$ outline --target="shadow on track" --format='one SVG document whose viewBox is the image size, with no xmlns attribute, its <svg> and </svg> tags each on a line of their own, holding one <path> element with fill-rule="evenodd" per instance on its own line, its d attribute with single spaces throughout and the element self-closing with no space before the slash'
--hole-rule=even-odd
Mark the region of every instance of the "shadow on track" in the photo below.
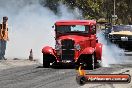
<svg viewBox="0 0 132 88">
<path fill-rule="evenodd" d="M 66 66 L 68 65 L 52 65 L 54 66 L 50 66 L 49 68 L 58 69 L 75 69 L 75 66 L 70 65 Z M 46 67 L 40 66 L 35 67 L 38 68 L 44 68 Z"/>
</svg>

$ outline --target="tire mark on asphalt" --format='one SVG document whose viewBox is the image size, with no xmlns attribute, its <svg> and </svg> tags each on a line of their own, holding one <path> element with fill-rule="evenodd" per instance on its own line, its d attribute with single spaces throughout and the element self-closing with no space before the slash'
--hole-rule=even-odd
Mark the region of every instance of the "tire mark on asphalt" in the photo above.
<svg viewBox="0 0 132 88">
<path fill-rule="evenodd" d="M 56 72 L 57 70 L 53 70 L 53 69 L 36 69 L 37 70 L 29 71 L 29 72 L 23 74 L 23 73 L 22 74 L 10 75 L 2 78 L 0 78 L 0 83 L 2 83 L 2 84 L 9 84 L 12 83 L 13 80 L 13 83 L 21 82 L 22 80 L 25 81 L 25 80 L 29 80 L 35 77 L 34 76 L 39 76 L 43 74 L 43 75 L 46 75 L 49 74 L 49 72 L 53 71 L 52 72 Z M 46 70 L 46 72 L 43 71 Z M 7 82 L 5 83 L 5 81 Z M 7 80 L 7 81 L 6 80 Z"/>
<path fill-rule="evenodd" d="M 1 76 L 0 80 L 0 84 L 2 88 L 7 87 L 5 86 L 9 87 L 7 86 L 12 85 L 19 83 L 18 84 L 22 82 L 28 82 L 28 79 L 30 81 L 35 79 L 32 78 L 38 78 L 36 77 L 42 76 L 43 77 L 47 75 L 51 75 L 51 77 L 46 79 L 41 80 L 36 83 L 30 84 L 28 88 L 32 88 L 33 87 L 37 85 L 46 83 L 46 84 L 54 82 L 59 80 L 63 80 L 63 79 L 68 77 L 65 77 L 65 74 L 67 74 L 71 73 L 71 71 L 67 73 L 67 70 L 58 69 L 54 69 L 48 68 L 50 69 L 38 68 L 40 69 L 35 70 L 37 69 L 33 69 L 33 71 L 29 71 L 25 73 L 26 69 L 24 72 L 24 75 L 22 72 L 21 75 L 19 74 L 20 72 L 14 75 L 12 74 L 7 75 L 9 76 L 5 76 L 2 78 Z M 58 74 L 58 76 L 58 78 L 57 75 L 57 73 L 58 71 L 62 72 Z M 50 80 L 50 78 L 53 78 L 53 80 Z M 27 84 L 25 88 L 27 88 L 28 85 Z M 61 76 L 63 77 L 59 77 L 59 76 Z M 57 77 L 57 79 L 55 79 L 56 77 Z M 17 87 L 16 87 L 14 88 L 19 88 Z M 75 73 L 72 75 L 73 76 Z M 32 84 L 37 84 L 35 85 Z M 30 87 L 31 85 L 32 87 Z M 22 88 L 24 88 L 23 86 Z M 60 74 L 62 75 L 59 75 Z"/>
<path fill-rule="evenodd" d="M 48 82 L 43 83 L 43 84 L 36 87 L 34 88 L 40 88 L 52 83 L 58 81 L 64 80 L 65 78 L 68 79 L 69 77 L 73 77 L 74 76 L 75 78 L 75 73 L 69 72 L 68 72 L 64 74 L 60 74 L 58 79 L 56 76 L 48 78 L 53 80 L 49 80 Z M 46 82 L 46 79 L 45 80 Z M 43 81 L 44 81 L 44 80 L 43 79 Z"/>
<path fill-rule="evenodd" d="M 30 70 L 35 69 L 36 65 L 31 65 L 33 66 L 27 66 L 19 67 L 19 70 L 18 67 L 11 68 L 5 69 L 1 71 L 0 72 L 0 77 L 6 76 L 12 74 L 12 73 L 17 74 L 20 72 L 20 73 L 26 71 L 28 71 L 30 68 Z"/>
<path fill-rule="evenodd" d="M 101 88 L 107 86 L 105 85 L 109 85 L 109 87 L 107 88 L 111 87 L 109 88 L 116 88 L 112 85 L 114 84 L 108 83 L 110 84 L 100 84 L 95 86 L 89 87 L 87 88 Z"/>
<path fill-rule="evenodd" d="M 6 70 L 1 72 L 0 73 L 0 81 L 2 77 L 3 79 L 4 77 L 7 78 L 11 76 L 16 76 L 14 77 L 18 76 L 22 75 L 20 76 L 24 75 L 37 72 L 37 71 L 41 71 L 41 70 L 44 72 L 48 72 L 53 69 L 45 68 L 37 68 L 37 66 L 25 66 L 23 67 L 18 67 L 7 69 L 7 72 Z M 20 68 L 27 68 L 23 70 L 24 69 L 19 70 L 21 69 L 17 69 Z M 11 72 L 9 71 L 8 73 L 8 70 L 13 70 Z M 15 70 L 14 71 L 14 69 L 15 69 Z M 44 69 L 45 70 L 43 70 L 43 69 Z M 12 73 L 13 73 L 13 74 L 12 75 Z"/>
<path fill-rule="evenodd" d="M 109 74 L 115 71 L 123 69 L 124 68 L 118 67 L 119 68 L 109 67 L 103 67 L 93 70 L 89 71 L 85 71 L 90 74 Z"/>
<path fill-rule="evenodd" d="M 5 75 L 3 77 L 1 73 L 0 84 L 0 86 L 3 88 L 11 88 L 11 86 L 13 86 L 12 88 L 34 88 L 32 87 L 36 88 L 36 87 L 40 88 L 44 88 L 46 86 L 50 87 L 51 86 L 47 86 L 53 84 L 57 82 L 57 83 L 59 83 L 53 86 L 57 88 L 58 84 L 59 84 L 62 82 L 60 81 L 67 80 L 73 82 L 73 80 L 69 80 L 67 79 L 74 78 L 76 75 L 76 73 L 74 69 L 60 69 L 44 68 L 35 68 L 38 66 L 25 66 L 28 68 L 24 70 L 25 71 L 19 69 L 19 67 L 12 70 L 14 70 L 12 73 L 11 69 L 9 69 L 10 71 Z M 121 67 L 115 67 L 117 68 L 111 67 L 101 67 L 103 68 L 99 68 L 92 71 L 88 71 L 88 73 L 97 74 L 104 74 L 111 73 L 117 70 L 121 70 L 123 68 Z M 77 86 L 79 84 L 75 84 L 73 87 Z M 62 84 L 59 88 L 62 88 L 63 86 Z M 19 72 L 16 71 L 19 70 Z M 65 85 L 68 86 L 68 85 L 69 84 Z M 4 72 L 6 72 L 5 70 Z M 15 72 L 17 73 L 14 73 Z"/>
<path fill-rule="evenodd" d="M 39 86 L 42 85 L 42 86 L 45 86 L 46 85 L 60 80 L 61 81 L 61 80 L 64 80 L 65 78 L 67 79 L 68 77 L 73 77 L 74 74 L 73 73 L 71 73 L 71 71 L 69 72 L 58 74 L 59 75 L 55 74 L 55 75 L 52 75 L 47 78 L 45 78 L 44 77 L 42 79 L 37 81 L 37 82 L 34 82 L 26 85 L 28 85 L 22 86 L 23 84 L 22 85 L 16 85 L 16 87 L 15 86 L 13 88 L 18 88 L 18 87 L 20 88 L 19 86 L 21 86 L 21 88 L 32 88 L 35 87 L 36 88 L 36 86 Z M 69 73 L 71 73 L 70 75 L 68 75 Z M 8 86 L 10 86 L 9 84 Z M 66 74 L 67 74 L 67 75 Z"/>
</svg>

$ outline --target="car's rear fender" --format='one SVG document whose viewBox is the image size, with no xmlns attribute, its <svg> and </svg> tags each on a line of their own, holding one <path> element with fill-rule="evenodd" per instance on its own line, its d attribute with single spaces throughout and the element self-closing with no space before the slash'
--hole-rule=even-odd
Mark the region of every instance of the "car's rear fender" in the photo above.
<svg viewBox="0 0 132 88">
<path fill-rule="evenodd" d="M 95 49 L 91 47 L 88 47 L 84 49 L 81 53 L 82 54 L 93 54 L 95 50 Z"/>
<path fill-rule="evenodd" d="M 84 49 L 80 54 L 76 62 L 78 62 L 83 59 L 87 59 L 85 58 L 89 56 L 89 55 L 96 54 L 94 53 L 95 49 L 91 47 L 88 47 Z"/>
<path fill-rule="evenodd" d="M 97 43 L 96 46 L 95 52 L 97 60 L 101 60 L 102 54 L 102 46 L 104 46 L 100 43 Z"/>
</svg>

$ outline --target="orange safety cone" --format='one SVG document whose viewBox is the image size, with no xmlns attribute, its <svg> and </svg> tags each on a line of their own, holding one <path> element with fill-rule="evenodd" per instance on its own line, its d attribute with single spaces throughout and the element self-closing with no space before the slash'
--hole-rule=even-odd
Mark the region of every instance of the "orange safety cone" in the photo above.
<svg viewBox="0 0 132 88">
<path fill-rule="evenodd" d="M 33 50 L 31 49 L 30 51 L 29 60 L 32 61 L 33 61 Z"/>
</svg>

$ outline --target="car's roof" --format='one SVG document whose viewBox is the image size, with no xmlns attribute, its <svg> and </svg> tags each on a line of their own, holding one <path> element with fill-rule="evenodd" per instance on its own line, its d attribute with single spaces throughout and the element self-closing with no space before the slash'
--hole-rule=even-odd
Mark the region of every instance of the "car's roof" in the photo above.
<svg viewBox="0 0 132 88">
<path fill-rule="evenodd" d="M 96 21 L 94 20 L 59 20 L 61 21 L 56 21 L 55 25 L 95 25 L 96 23 Z"/>
</svg>

